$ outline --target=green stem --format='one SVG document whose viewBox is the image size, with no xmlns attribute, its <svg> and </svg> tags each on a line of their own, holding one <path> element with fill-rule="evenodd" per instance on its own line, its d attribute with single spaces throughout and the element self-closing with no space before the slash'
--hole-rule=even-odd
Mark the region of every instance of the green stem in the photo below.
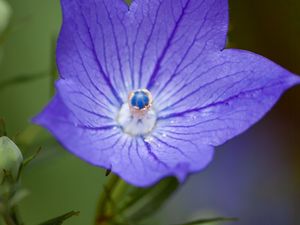
<svg viewBox="0 0 300 225">
<path fill-rule="evenodd" d="M 19 219 L 19 218 L 16 207 L 12 207 L 2 214 L 2 216 L 6 224 L 7 225 L 22 225 L 22 223 Z"/>
<path fill-rule="evenodd" d="M 12 207 L 11 212 L 11 217 L 16 225 L 21 225 L 23 224 L 18 213 L 17 206 L 13 206 L 15 207 Z"/>
<path fill-rule="evenodd" d="M 17 225 L 12 217 L 8 214 L 4 214 L 3 216 L 4 222 L 5 220 L 6 225 Z"/>
<path fill-rule="evenodd" d="M 111 219 L 112 215 L 110 215 L 109 208 L 109 207 L 112 202 L 112 195 L 118 184 L 121 180 L 119 177 L 113 174 L 111 174 L 107 184 L 104 186 L 104 190 L 101 193 L 98 202 L 97 210 L 96 212 L 95 225 L 100 225 L 107 224 L 107 222 Z"/>
</svg>

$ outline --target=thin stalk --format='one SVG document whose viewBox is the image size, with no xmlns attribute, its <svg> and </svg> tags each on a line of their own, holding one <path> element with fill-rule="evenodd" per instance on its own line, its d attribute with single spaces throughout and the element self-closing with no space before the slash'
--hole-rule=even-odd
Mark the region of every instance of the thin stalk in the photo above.
<svg viewBox="0 0 300 225">
<path fill-rule="evenodd" d="M 108 208 L 112 201 L 111 197 L 118 184 L 121 180 L 119 177 L 113 174 L 111 174 L 107 184 L 104 186 L 104 190 L 101 193 L 98 202 L 97 210 L 96 212 L 95 225 L 102 225 L 106 223 L 111 217 L 111 215 L 109 215 Z"/>
<path fill-rule="evenodd" d="M 19 225 L 23 225 L 23 224 L 19 215 L 18 212 L 17 206 L 15 206 L 11 208 L 10 218 L 11 216 L 12 220 L 13 218 L 14 224 Z"/>
<path fill-rule="evenodd" d="M 3 216 L 3 220 L 5 221 L 6 225 L 17 225 L 12 217 L 12 216 L 7 213 L 6 212 Z"/>
</svg>

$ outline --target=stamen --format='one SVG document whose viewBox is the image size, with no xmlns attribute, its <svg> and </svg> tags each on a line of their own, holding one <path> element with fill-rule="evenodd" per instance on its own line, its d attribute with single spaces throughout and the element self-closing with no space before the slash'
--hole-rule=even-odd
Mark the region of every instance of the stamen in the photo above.
<svg viewBox="0 0 300 225">
<path fill-rule="evenodd" d="M 147 113 L 151 107 L 152 105 L 152 96 L 150 92 L 146 89 L 138 89 L 138 90 L 130 92 L 129 96 L 128 97 L 128 102 L 130 110 L 133 116 L 137 118 L 143 118 Z"/>
<path fill-rule="evenodd" d="M 156 122 L 156 114 L 152 106 L 152 95 L 148 90 L 144 89 L 139 89 L 129 93 L 128 102 L 124 104 L 120 109 L 119 113 L 116 120 L 123 130 L 126 133 L 133 136 L 141 135 L 145 135 L 151 132 L 155 126 Z"/>
</svg>

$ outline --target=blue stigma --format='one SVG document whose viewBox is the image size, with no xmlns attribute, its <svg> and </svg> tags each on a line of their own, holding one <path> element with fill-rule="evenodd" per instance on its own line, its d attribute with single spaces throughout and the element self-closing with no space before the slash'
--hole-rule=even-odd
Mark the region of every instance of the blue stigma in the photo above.
<svg viewBox="0 0 300 225">
<path fill-rule="evenodd" d="M 149 101 L 150 101 L 149 97 L 146 92 L 142 91 L 135 91 L 131 99 L 131 105 L 134 107 L 136 107 L 141 110 L 142 109 L 143 109 L 149 105 Z"/>
</svg>

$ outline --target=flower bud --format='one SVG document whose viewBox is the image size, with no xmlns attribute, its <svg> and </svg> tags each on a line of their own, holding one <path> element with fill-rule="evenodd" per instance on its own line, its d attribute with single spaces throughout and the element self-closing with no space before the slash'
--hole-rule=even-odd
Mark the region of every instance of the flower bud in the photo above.
<svg viewBox="0 0 300 225">
<path fill-rule="evenodd" d="M 23 160 L 23 157 L 21 152 L 14 142 L 9 139 L 8 137 L 4 136 L 0 138 L 0 181 L 1 183 L 3 179 L 6 171 L 11 174 L 14 179 L 16 179 L 18 175 L 19 169 Z"/>
<path fill-rule="evenodd" d="M 0 0 L 0 33 L 2 33 L 4 31 L 8 24 L 10 17 L 11 13 L 11 9 L 7 2 L 4 0 Z"/>
</svg>

